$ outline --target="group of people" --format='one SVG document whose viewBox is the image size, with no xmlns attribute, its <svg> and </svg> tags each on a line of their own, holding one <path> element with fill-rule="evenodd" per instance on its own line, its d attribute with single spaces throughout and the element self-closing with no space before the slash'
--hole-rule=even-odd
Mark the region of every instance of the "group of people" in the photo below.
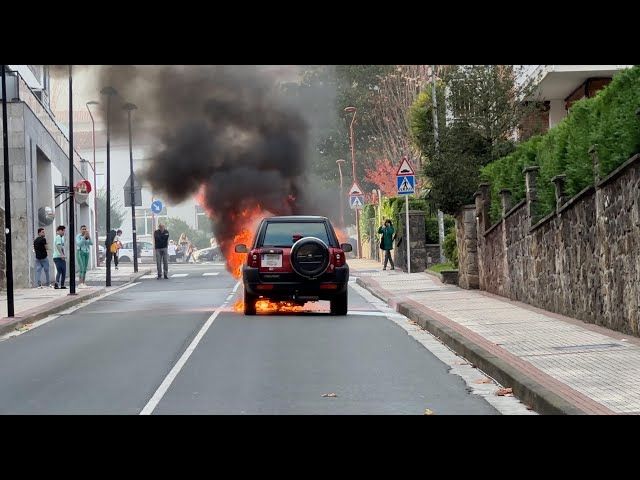
<svg viewBox="0 0 640 480">
<path fill-rule="evenodd" d="M 46 239 L 46 233 L 44 228 L 40 227 L 34 241 L 33 246 L 36 258 L 36 282 L 38 288 L 51 287 L 58 289 L 68 289 L 65 285 L 66 275 L 66 264 L 67 254 L 64 236 L 66 228 L 63 224 L 56 228 L 56 234 L 53 243 L 53 251 L 52 256 L 56 270 L 55 281 L 52 286 L 50 281 L 49 258 L 49 246 Z M 75 238 L 76 258 L 78 263 L 79 277 L 79 288 L 86 288 L 86 276 L 89 260 L 90 250 L 93 243 L 86 225 L 81 225 L 80 232 Z M 45 274 L 45 284 L 41 282 L 43 270 Z"/>
<path fill-rule="evenodd" d="M 51 287 L 58 289 L 65 289 L 67 253 L 65 249 L 65 241 L 64 237 L 66 228 L 64 225 L 59 225 L 56 230 L 52 257 L 56 268 L 56 275 L 54 285 L 50 284 L 49 253 L 49 246 L 47 242 L 45 228 L 39 228 L 33 246 L 36 258 L 36 282 L 38 288 Z M 168 280 L 168 261 L 176 262 L 178 258 L 184 258 L 184 263 L 189 263 L 195 250 L 194 246 L 189 240 L 186 234 L 181 234 L 177 243 L 169 239 L 169 233 L 164 224 L 160 224 L 158 229 L 154 233 L 154 245 L 158 279 L 164 278 Z M 80 231 L 75 240 L 76 255 L 79 273 L 79 288 L 86 288 L 86 274 L 89 262 L 90 250 L 93 243 L 86 225 L 82 225 Z M 109 231 L 105 243 L 106 253 L 113 261 L 118 271 L 118 263 L 119 251 L 122 247 L 121 237 L 123 231 L 119 229 Z M 45 272 L 45 284 L 41 282 L 42 272 Z"/>
</svg>

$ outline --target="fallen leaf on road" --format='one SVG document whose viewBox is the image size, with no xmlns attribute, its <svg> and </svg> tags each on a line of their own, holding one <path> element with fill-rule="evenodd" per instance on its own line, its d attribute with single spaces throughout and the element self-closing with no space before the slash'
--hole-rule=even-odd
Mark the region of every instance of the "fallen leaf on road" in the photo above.
<svg viewBox="0 0 640 480">
<path fill-rule="evenodd" d="M 485 378 L 476 380 L 474 383 L 479 384 L 487 384 L 492 383 L 492 380 L 486 377 Z"/>
<path fill-rule="evenodd" d="M 430 409 L 429 408 L 425 409 L 424 415 L 432 415 L 436 414 Z"/>
<path fill-rule="evenodd" d="M 456 365 L 471 365 L 467 362 L 462 361 L 458 361 L 453 363 Z"/>
<path fill-rule="evenodd" d="M 507 388 L 501 388 L 496 391 L 496 395 L 499 396 L 506 396 L 513 395 L 513 392 L 511 387 Z"/>
<path fill-rule="evenodd" d="M 14 328 L 18 331 L 24 331 L 29 330 L 29 327 L 27 325 L 24 325 Z"/>
<path fill-rule="evenodd" d="M 322 397 L 326 397 L 333 398 L 337 397 L 336 393 L 325 393 L 327 394 L 323 394 Z"/>
<path fill-rule="evenodd" d="M 418 325 L 418 323 L 417 322 L 412 320 L 408 320 L 408 324 L 409 323 L 413 325 Z"/>
</svg>

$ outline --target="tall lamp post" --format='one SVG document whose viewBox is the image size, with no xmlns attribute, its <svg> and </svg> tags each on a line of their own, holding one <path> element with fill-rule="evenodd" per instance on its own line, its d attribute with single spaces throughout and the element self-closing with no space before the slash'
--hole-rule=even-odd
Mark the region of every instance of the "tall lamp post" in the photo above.
<svg viewBox="0 0 640 480">
<path fill-rule="evenodd" d="M 352 174 L 354 183 L 356 183 L 355 153 L 355 148 L 353 130 L 353 126 L 355 121 L 356 113 L 356 107 L 350 106 L 344 109 L 345 113 L 354 113 L 350 125 L 350 141 L 352 161 Z M 356 209 L 356 216 L 357 238 L 357 258 L 361 258 L 361 241 L 360 230 L 359 215 L 359 211 L 360 210 Z"/>
<path fill-rule="evenodd" d="M 73 160 L 74 156 L 73 135 L 73 105 L 72 100 L 73 96 L 72 83 L 72 65 L 69 65 L 69 76 L 68 80 L 69 84 L 69 248 L 68 252 L 69 262 L 69 278 L 70 286 L 69 295 L 76 295 L 75 268 L 75 258 L 76 254 L 75 247 L 75 208 L 74 175 L 74 165 Z"/>
<path fill-rule="evenodd" d="M 134 260 L 134 272 L 138 272 L 138 257 L 137 242 L 136 229 L 135 206 L 134 176 L 133 167 L 132 144 L 132 135 L 131 114 L 133 110 L 137 109 L 136 105 L 132 103 L 127 103 L 122 107 L 126 112 L 127 110 L 128 118 L 130 157 L 130 197 L 132 221 L 133 254 Z"/>
<path fill-rule="evenodd" d="M 106 120 L 107 126 L 107 146 L 106 169 L 106 231 L 108 236 L 111 229 L 110 216 L 110 120 L 110 113 L 111 97 L 117 94 L 117 91 L 108 85 L 101 90 L 101 94 L 106 95 L 107 97 L 107 116 Z M 106 285 L 107 287 L 111 286 L 111 256 L 108 250 L 106 252 Z"/>
<path fill-rule="evenodd" d="M 8 129 L 7 98 L 6 77 L 5 66 L 4 63 L 1 67 L 2 108 L 3 130 L 4 185 L 5 230 L 5 248 L 6 270 L 7 306 L 7 317 L 14 317 L 14 292 L 13 279 L 12 256 L 11 229 L 11 207 L 10 184 L 9 156 L 8 145 Z"/>
<path fill-rule="evenodd" d="M 94 200 L 94 220 L 95 234 L 96 260 L 96 265 L 99 266 L 99 243 L 98 239 L 99 235 L 98 227 L 97 208 L 97 185 L 96 162 L 95 135 L 95 125 L 94 118 L 91 111 L 89 107 L 91 105 L 99 105 L 99 102 L 95 101 L 90 101 L 85 103 L 90 116 L 92 123 L 92 134 L 93 156 L 93 174 L 94 180 L 93 184 Z"/>
<path fill-rule="evenodd" d="M 338 166 L 339 171 L 340 183 L 340 217 L 341 227 L 344 228 L 344 204 L 346 200 L 344 196 L 343 189 L 343 177 L 342 173 L 341 166 L 346 161 L 343 159 L 337 159 L 336 162 Z"/>
</svg>

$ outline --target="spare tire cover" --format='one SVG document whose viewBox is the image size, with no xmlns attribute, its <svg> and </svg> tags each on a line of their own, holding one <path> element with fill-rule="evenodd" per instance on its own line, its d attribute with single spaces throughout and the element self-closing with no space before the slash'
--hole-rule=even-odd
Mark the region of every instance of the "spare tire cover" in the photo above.
<svg viewBox="0 0 640 480">
<path fill-rule="evenodd" d="M 291 250 L 291 255 L 290 259 L 293 270 L 299 275 L 306 278 L 314 278 L 324 273 L 328 267 L 329 263 L 329 250 L 326 244 L 321 240 L 315 237 L 304 237 L 293 244 Z"/>
</svg>

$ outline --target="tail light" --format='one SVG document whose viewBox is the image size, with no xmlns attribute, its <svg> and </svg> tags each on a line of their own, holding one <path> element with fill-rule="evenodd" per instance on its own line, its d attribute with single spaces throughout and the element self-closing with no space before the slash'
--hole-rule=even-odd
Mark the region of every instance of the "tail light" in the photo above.
<svg viewBox="0 0 640 480">
<path fill-rule="evenodd" d="M 333 249 L 333 255 L 332 262 L 335 268 L 336 267 L 341 267 L 345 265 L 345 256 L 344 252 L 340 249 Z"/>
<path fill-rule="evenodd" d="M 254 249 L 249 252 L 249 253 L 247 257 L 247 265 L 250 267 L 256 268 L 260 266 L 260 252 L 258 249 Z"/>
</svg>

